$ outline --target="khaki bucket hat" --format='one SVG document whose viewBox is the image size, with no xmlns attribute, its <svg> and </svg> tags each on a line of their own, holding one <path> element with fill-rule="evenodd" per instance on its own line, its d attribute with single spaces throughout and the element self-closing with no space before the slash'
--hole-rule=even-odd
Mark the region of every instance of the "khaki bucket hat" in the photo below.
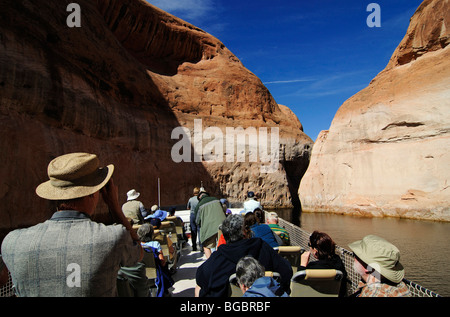
<svg viewBox="0 0 450 317">
<path fill-rule="evenodd" d="M 350 249 L 363 261 L 389 280 L 397 284 L 401 282 L 404 277 L 404 269 L 401 263 L 399 262 L 400 258 L 400 250 L 392 244 L 384 239 L 374 235 L 367 235 L 361 240 L 349 244 Z"/>
<path fill-rule="evenodd" d="M 37 195 L 45 199 L 52 200 L 66 200 L 79 198 L 93 194 L 102 188 L 110 179 L 115 168 L 112 164 L 102 168 L 99 165 L 99 160 L 95 154 L 83 153 L 72 153 L 60 156 L 51 161 L 48 166 L 48 172 L 49 180 L 39 185 L 36 189 Z"/>
<path fill-rule="evenodd" d="M 127 192 L 127 201 L 133 200 L 138 198 L 140 195 L 141 194 L 134 189 L 131 189 L 131 190 Z"/>
</svg>

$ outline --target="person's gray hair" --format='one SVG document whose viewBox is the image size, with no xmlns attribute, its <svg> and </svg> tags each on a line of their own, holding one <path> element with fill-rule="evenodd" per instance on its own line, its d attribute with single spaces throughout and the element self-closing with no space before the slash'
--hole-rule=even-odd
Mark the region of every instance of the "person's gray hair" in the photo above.
<svg viewBox="0 0 450 317">
<path fill-rule="evenodd" d="M 269 212 L 267 217 L 269 221 L 270 220 L 273 220 L 278 221 L 278 217 L 277 213 L 273 212 Z"/>
<path fill-rule="evenodd" d="M 251 256 L 245 256 L 239 260 L 236 266 L 236 276 L 238 284 L 245 286 L 250 288 L 257 279 L 263 277 L 265 274 L 265 268 L 255 259 Z"/>
<path fill-rule="evenodd" d="M 154 232 L 153 226 L 147 223 L 145 223 L 139 227 L 137 231 L 137 234 L 139 238 L 142 242 L 149 242 L 153 240 L 153 236 Z"/>
<path fill-rule="evenodd" d="M 244 238 L 243 228 L 244 220 L 242 216 L 238 214 L 233 214 L 229 216 L 222 222 L 221 228 L 224 238 L 225 239 L 227 243 L 234 242 L 238 241 Z"/>
</svg>

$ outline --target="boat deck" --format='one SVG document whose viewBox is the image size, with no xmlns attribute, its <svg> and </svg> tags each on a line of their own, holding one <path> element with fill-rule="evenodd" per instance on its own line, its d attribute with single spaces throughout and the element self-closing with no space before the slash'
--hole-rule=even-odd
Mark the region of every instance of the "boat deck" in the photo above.
<svg viewBox="0 0 450 317">
<path fill-rule="evenodd" d="M 192 247 L 189 240 L 189 243 L 185 245 L 181 251 L 181 255 L 177 267 L 177 271 L 171 276 L 175 282 L 171 290 L 172 297 L 195 297 L 195 288 L 196 284 L 195 277 L 197 269 L 206 259 L 204 253 L 199 251 L 192 251 Z"/>
<path fill-rule="evenodd" d="M 172 297 L 195 297 L 195 285 L 196 287 L 195 277 L 197 269 L 206 259 L 204 253 L 198 250 L 193 252 L 192 247 L 191 240 L 190 238 L 181 251 L 181 255 L 177 264 L 177 268 L 176 273 L 171 276 L 175 282 L 171 289 Z M 188 225 L 190 221 L 190 210 L 177 210 L 175 215 L 181 218 L 185 224 L 186 232 L 189 234 L 190 230 Z M 232 213 L 239 213 L 242 209 L 235 209 L 231 209 Z"/>
</svg>

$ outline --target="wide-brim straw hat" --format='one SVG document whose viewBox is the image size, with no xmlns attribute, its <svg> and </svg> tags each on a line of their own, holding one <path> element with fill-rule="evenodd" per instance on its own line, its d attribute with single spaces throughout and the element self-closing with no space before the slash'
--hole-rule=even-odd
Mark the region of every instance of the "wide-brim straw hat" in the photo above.
<svg viewBox="0 0 450 317">
<path fill-rule="evenodd" d="M 374 235 L 369 235 L 360 240 L 349 244 L 350 249 L 356 254 L 356 256 L 369 265 L 386 278 L 391 281 L 397 284 L 401 282 L 405 275 L 404 268 L 400 262 L 400 252 L 398 248 L 384 239 Z"/>
<path fill-rule="evenodd" d="M 111 164 L 105 167 L 99 167 L 99 160 L 95 154 L 83 153 L 72 153 L 60 156 L 51 161 L 48 166 L 48 172 L 49 180 L 39 185 L 36 189 L 37 195 L 48 200 L 67 200 L 79 198 L 93 194 L 99 190 L 109 182 L 114 170 L 114 165 Z"/>
</svg>

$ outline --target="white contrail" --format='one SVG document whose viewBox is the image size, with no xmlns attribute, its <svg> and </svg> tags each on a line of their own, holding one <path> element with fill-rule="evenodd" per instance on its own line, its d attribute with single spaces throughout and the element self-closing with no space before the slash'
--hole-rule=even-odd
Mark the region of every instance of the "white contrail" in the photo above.
<svg viewBox="0 0 450 317">
<path fill-rule="evenodd" d="M 289 83 L 304 82 L 308 82 L 313 80 L 311 79 L 294 79 L 292 80 L 288 80 L 272 81 L 265 82 L 262 84 L 280 84 Z"/>
</svg>

